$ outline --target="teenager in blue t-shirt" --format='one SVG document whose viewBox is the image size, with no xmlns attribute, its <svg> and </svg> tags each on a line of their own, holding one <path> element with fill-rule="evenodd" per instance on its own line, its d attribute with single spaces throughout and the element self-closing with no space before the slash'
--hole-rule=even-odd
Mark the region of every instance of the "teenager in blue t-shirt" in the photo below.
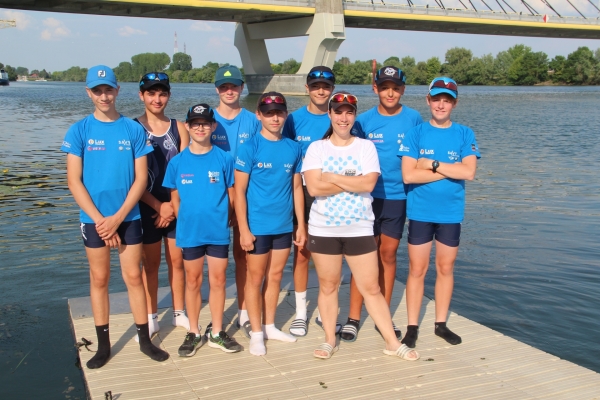
<svg viewBox="0 0 600 400">
<path fill-rule="evenodd" d="M 140 350 L 155 361 L 165 361 L 170 355 L 153 345 L 150 338 L 146 308 L 146 298 L 140 267 L 142 248 L 142 230 L 138 202 L 146 188 L 147 178 L 147 162 L 146 155 L 153 150 L 142 127 L 134 121 L 124 117 L 116 111 L 116 98 L 119 92 L 116 76 L 109 67 L 99 65 L 89 69 L 86 78 L 87 93 L 96 108 L 92 114 L 71 126 L 67 132 L 61 148 L 67 155 L 67 179 L 69 188 L 80 209 L 81 232 L 90 268 L 90 295 L 98 342 L 97 352 L 86 364 L 89 369 L 99 368 L 107 363 L 111 353 L 109 333 L 109 305 L 108 286 L 110 274 L 110 248 L 118 248 L 122 273 L 128 292 L 131 309 L 139 338 Z"/>
<path fill-rule="evenodd" d="M 270 91 L 259 98 L 256 115 L 262 125 L 261 131 L 238 149 L 235 165 L 235 205 L 240 235 L 240 244 L 243 250 L 247 251 L 247 278 L 245 290 L 245 298 L 251 325 L 250 354 L 261 355 L 267 354 L 263 339 L 270 339 L 292 342 L 296 341 L 295 337 L 279 330 L 274 325 L 283 269 L 290 253 L 293 227 L 292 215 L 294 211 L 299 222 L 304 220 L 304 202 L 300 172 L 302 159 L 302 150 L 299 144 L 287 138 L 282 137 L 281 133 L 287 114 L 286 100 L 282 94 Z M 294 243 L 300 247 L 304 246 L 306 235 L 305 226 L 298 226 Z M 263 302 L 265 311 L 261 321 Z M 263 281 L 265 286 L 264 295 L 262 293 Z"/>
<path fill-rule="evenodd" d="M 290 114 L 286 120 L 282 135 L 298 142 L 302 147 L 302 155 L 304 159 L 308 146 L 313 142 L 321 139 L 330 126 L 330 120 L 328 114 L 328 103 L 335 84 L 335 77 L 332 70 L 325 66 L 318 66 L 311 69 L 308 73 L 306 87 L 309 97 L 309 104 Z M 310 251 L 305 247 L 294 246 L 293 267 L 296 315 L 290 327 L 290 333 L 296 336 L 306 336 L 308 329 L 306 293 L 308 280 L 308 268 L 311 255 Z M 304 201 L 304 215 L 305 219 L 302 223 L 306 231 L 311 206 L 315 200 L 308 192 L 303 181 Z M 294 234 L 299 224 L 294 216 Z M 315 322 L 322 326 L 319 316 Z"/>
<path fill-rule="evenodd" d="M 411 348 L 415 347 L 418 336 L 418 326 L 424 288 L 424 280 L 428 268 L 433 238 L 436 242 L 435 326 L 434 333 L 453 345 L 461 344 L 461 338 L 447 328 L 446 324 L 454 285 L 453 271 L 458 249 L 465 204 L 465 181 L 474 179 L 478 159 L 480 155 L 474 132 L 469 128 L 451 121 L 451 113 L 457 104 L 458 89 L 455 81 L 446 77 L 438 77 L 431 82 L 427 99 L 432 117 L 429 121 L 407 132 L 405 139 L 399 147 L 398 155 L 401 159 L 403 180 L 409 185 L 407 210 L 409 219 L 408 234 L 409 274 L 406 286 L 408 322 L 407 332 L 402 342 Z"/>
<path fill-rule="evenodd" d="M 380 286 L 388 305 L 390 305 L 396 276 L 396 261 L 398 248 L 406 220 L 406 197 L 405 186 L 402 180 L 400 160 L 397 156 L 398 145 L 403 142 L 406 132 L 423 122 L 419 112 L 400 103 L 405 87 L 406 76 L 402 70 L 392 66 L 384 66 L 377 71 L 373 88 L 379 98 L 379 104 L 357 117 L 353 130 L 354 135 L 371 141 L 376 147 L 380 163 L 381 172 L 373 192 L 374 232 L 378 247 Z M 340 334 L 342 340 L 355 341 L 358 331 L 363 300 L 352 278 L 350 288 L 350 306 L 348 320 Z M 394 325 L 394 330 L 398 338 L 401 338 L 401 330 Z"/>
<path fill-rule="evenodd" d="M 260 123 L 257 119 L 255 114 L 241 107 L 240 98 L 244 88 L 244 82 L 241 72 L 236 66 L 226 65 L 217 69 L 215 77 L 215 87 L 220 100 L 218 107 L 214 110 L 217 127 L 210 138 L 212 143 L 235 157 L 238 147 L 245 143 L 261 129 Z M 239 242 L 240 233 L 234 214 L 231 219 L 233 235 L 233 255 L 236 267 L 235 274 L 236 280 L 238 307 L 238 328 L 249 324 L 248 313 L 245 305 L 244 294 L 244 289 L 246 281 L 246 252 L 241 249 Z"/>
<path fill-rule="evenodd" d="M 191 141 L 190 146 L 172 159 L 167 168 L 163 186 L 171 189 L 171 199 L 178 222 L 176 233 L 176 245 L 182 249 L 186 279 L 185 295 L 190 327 L 183 342 L 178 351 L 179 355 L 189 357 L 194 355 L 203 342 L 198 323 L 201 305 L 201 296 L 200 291 L 203 276 L 204 256 L 207 258 L 210 287 L 209 304 L 212 318 L 212 329 L 205 334 L 209 345 L 227 352 L 237 352 L 242 350 L 241 346 L 223 330 L 223 314 L 225 299 L 226 270 L 228 263 L 229 237 L 229 221 L 232 201 L 234 177 L 233 158 L 227 153 L 210 143 L 210 138 L 216 127 L 213 110 L 206 104 L 198 104 L 189 108 L 186 120 L 186 126 L 190 133 Z"/>
<path fill-rule="evenodd" d="M 134 120 L 142 125 L 154 151 L 148 154 L 148 184 L 139 204 L 143 231 L 143 247 L 142 268 L 147 299 L 147 309 L 149 321 L 150 336 L 159 331 L 157 310 L 158 272 L 161 262 L 161 247 L 164 240 L 165 256 L 171 290 L 173 311 L 172 324 L 189 329 L 189 322 L 184 310 L 184 299 L 185 277 L 181 252 L 176 246 L 175 239 L 176 223 L 174 211 L 170 199 L 170 190 L 161 186 L 169 161 L 189 145 L 189 135 L 184 123 L 167 117 L 165 111 L 171 95 L 169 77 L 165 72 L 151 72 L 144 75 L 139 82 L 139 97 L 145 107 L 144 114 Z"/>
</svg>

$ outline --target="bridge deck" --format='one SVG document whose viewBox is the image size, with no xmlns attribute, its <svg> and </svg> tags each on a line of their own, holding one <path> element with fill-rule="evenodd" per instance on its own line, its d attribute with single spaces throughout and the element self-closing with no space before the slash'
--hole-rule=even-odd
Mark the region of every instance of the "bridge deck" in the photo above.
<svg viewBox="0 0 600 400">
<path fill-rule="evenodd" d="M 324 340 L 324 333 L 314 322 L 318 288 L 308 289 L 310 325 L 308 335 L 294 343 L 267 342 L 267 356 L 253 357 L 247 350 L 240 353 L 228 354 L 204 345 L 192 358 L 177 357 L 177 350 L 185 334 L 184 329 L 171 327 L 170 321 L 171 309 L 161 309 L 159 315 L 161 329 L 153 342 L 171 353 L 171 358 L 163 363 L 153 362 L 141 354 L 135 341 L 131 313 L 110 315 L 113 357 L 106 366 L 98 370 L 83 369 L 90 399 L 105 399 L 105 393 L 110 390 L 114 399 L 230 399 L 234 398 L 345 399 L 373 397 L 410 399 L 423 397 L 451 399 L 600 399 L 600 375 L 594 372 L 533 348 L 453 313 L 448 324 L 464 338 L 461 345 L 451 346 L 433 334 L 434 302 L 425 298 L 421 334 L 417 346 L 421 356 L 420 361 L 410 362 L 382 355 L 383 341 L 374 329 L 372 320 L 363 313 L 363 323 L 356 343 L 340 343 L 340 350 L 329 360 L 314 359 L 311 351 Z M 95 338 L 93 319 L 89 317 L 78 318 L 77 306 L 88 299 L 71 299 L 70 304 L 75 338 Z M 283 290 L 279 298 L 276 325 L 287 331 L 294 315 L 294 296 Z M 404 294 L 404 286 L 397 281 L 392 301 L 395 323 L 403 328 L 406 324 Z M 248 340 L 235 327 L 237 307 L 233 298 L 226 300 L 227 332 L 247 348 Z M 340 292 L 340 316 L 347 316 L 349 285 L 342 285 Z M 201 323 L 204 327 L 210 320 L 209 308 L 203 303 Z M 82 348 L 80 355 L 82 366 L 94 354 Z M 120 302 L 126 302 L 126 295 L 112 296 Z M 170 298 L 167 292 L 161 290 L 161 298 Z M 127 309 L 127 304 L 121 304 L 120 311 Z"/>
</svg>

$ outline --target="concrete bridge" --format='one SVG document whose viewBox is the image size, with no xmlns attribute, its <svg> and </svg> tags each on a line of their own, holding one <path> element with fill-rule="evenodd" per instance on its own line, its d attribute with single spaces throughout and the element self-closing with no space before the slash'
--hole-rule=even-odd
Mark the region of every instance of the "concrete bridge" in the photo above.
<svg viewBox="0 0 600 400">
<path fill-rule="evenodd" d="M 234 43 L 239 50 L 246 76 L 248 89 L 252 93 L 261 93 L 267 90 L 276 90 L 290 94 L 304 94 L 305 76 L 314 65 L 333 66 L 338 49 L 345 38 L 345 27 L 516 36 L 530 36 L 554 38 L 571 38 L 600 39 L 600 20 L 596 18 L 587 18 L 578 10 L 581 17 L 567 17 L 557 14 L 550 17 L 538 13 L 524 1 L 528 12 L 518 12 L 505 2 L 505 8 L 498 2 L 502 10 L 477 10 L 469 0 L 472 8 L 446 8 L 440 0 L 434 0 L 438 6 L 416 5 L 410 0 L 405 5 L 393 4 L 373 4 L 368 0 L 0 0 L 0 8 L 87 14 L 237 22 Z M 296 36 L 309 36 L 301 67 L 296 75 L 274 75 L 265 44 L 266 39 L 283 38 Z"/>
</svg>

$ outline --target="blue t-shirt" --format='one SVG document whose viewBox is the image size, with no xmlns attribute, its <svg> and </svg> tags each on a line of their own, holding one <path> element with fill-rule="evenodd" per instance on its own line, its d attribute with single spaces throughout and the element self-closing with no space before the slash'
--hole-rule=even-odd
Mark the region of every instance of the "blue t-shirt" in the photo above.
<svg viewBox="0 0 600 400">
<path fill-rule="evenodd" d="M 398 145 L 404 141 L 406 132 L 423 122 L 420 114 L 415 110 L 403 105 L 400 113 L 393 116 L 385 116 L 380 114 L 376 106 L 358 116 L 352 130 L 353 135 L 372 141 L 376 147 L 380 163 L 381 173 L 372 193 L 373 198 L 399 200 L 406 200 L 406 189 L 402 177 L 400 160 L 397 156 L 398 150 Z"/>
<path fill-rule="evenodd" d="M 122 116 L 114 122 L 104 122 L 97 120 L 92 114 L 72 125 L 67 132 L 61 147 L 62 151 L 82 158 L 83 168 L 82 181 L 96 207 L 101 214 L 106 217 L 114 215 L 122 206 L 135 180 L 135 160 L 152 152 L 153 148 L 141 125 L 128 118 Z M 141 218 L 137 203 L 123 221 L 131 221 Z M 80 218 L 81 223 L 95 223 L 92 219 L 81 209 Z"/>
<path fill-rule="evenodd" d="M 180 200 L 176 233 L 176 247 L 185 248 L 206 245 L 228 245 L 230 240 L 229 229 L 229 202 L 228 189 L 234 184 L 234 162 L 232 156 L 215 146 L 209 152 L 204 154 L 193 154 L 188 147 L 169 162 L 163 184 L 165 188 L 177 189 Z"/>
<path fill-rule="evenodd" d="M 444 163 L 459 163 L 467 156 L 475 155 L 478 159 L 481 157 L 474 133 L 470 128 L 456 123 L 447 128 L 436 128 L 428 122 L 416 127 L 406 133 L 404 142 L 399 146 L 398 157 L 408 156 L 417 160 L 422 157 L 435 160 Z M 438 181 L 422 184 L 409 184 L 407 200 L 407 215 L 409 219 L 423 222 L 444 223 L 461 223 L 464 218 L 465 196 L 465 180 L 446 178 Z"/>
<path fill-rule="evenodd" d="M 243 108 L 234 119 L 230 120 L 224 118 L 214 109 L 215 118 L 218 123 L 217 127 L 211 137 L 211 143 L 225 151 L 231 153 L 233 157 L 237 152 L 237 148 L 242 144 L 246 142 L 258 132 L 261 130 L 261 125 L 255 114 Z"/>
<path fill-rule="evenodd" d="M 293 232 L 293 175 L 301 172 L 302 150 L 300 144 L 288 138 L 283 138 L 278 141 L 266 140 L 260 132 L 238 149 L 235 165 L 236 169 L 249 174 L 249 179 L 247 191 L 247 216 L 250 229 L 254 235 L 273 235 Z"/>
<path fill-rule="evenodd" d="M 308 107 L 304 106 L 289 115 L 286 121 L 283 129 L 282 136 L 289 138 L 296 141 L 301 144 L 303 158 L 306 154 L 306 152 L 310 144 L 316 140 L 321 140 L 331 124 L 330 119 L 327 113 L 321 115 L 312 113 L 308 111 Z"/>
</svg>

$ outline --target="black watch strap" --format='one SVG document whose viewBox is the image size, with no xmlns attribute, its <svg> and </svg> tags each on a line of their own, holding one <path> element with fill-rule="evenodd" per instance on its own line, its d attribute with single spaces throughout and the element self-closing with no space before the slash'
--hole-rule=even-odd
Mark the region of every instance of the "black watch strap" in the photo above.
<svg viewBox="0 0 600 400">
<path fill-rule="evenodd" d="M 439 162 L 440 161 L 434 160 L 432 164 L 432 170 L 435 174 L 436 173 L 437 169 L 439 166 Z"/>
</svg>

